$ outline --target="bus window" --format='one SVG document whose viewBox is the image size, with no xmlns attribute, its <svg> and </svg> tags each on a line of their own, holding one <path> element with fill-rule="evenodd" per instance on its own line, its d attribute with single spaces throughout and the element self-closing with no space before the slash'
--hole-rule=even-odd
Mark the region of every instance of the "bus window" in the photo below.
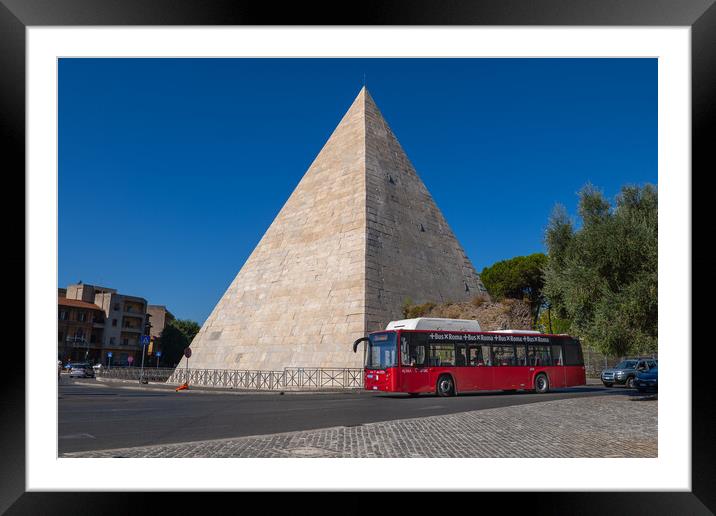
<svg viewBox="0 0 716 516">
<path fill-rule="evenodd" d="M 430 344 L 430 365 L 437 366 L 451 366 L 455 365 L 455 346 L 448 344 Z"/>
<path fill-rule="evenodd" d="M 528 364 L 531 366 L 549 366 L 553 365 L 551 357 L 551 347 L 543 345 L 538 345 L 534 346 L 530 345 L 528 347 Z"/>
<path fill-rule="evenodd" d="M 466 345 L 456 345 L 456 349 L 455 364 L 457 366 L 467 366 L 466 359 Z"/>
<path fill-rule="evenodd" d="M 515 365 L 522 366 L 527 365 L 527 361 L 526 348 L 524 345 L 515 345 L 516 353 L 516 360 Z"/>
<path fill-rule="evenodd" d="M 473 366 L 484 365 L 484 362 L 482 354 L 482 347 L 478 346 L 468 346 L 468 365 Z"/>
<path fill-rule="evenodd" d="M 482 355 L 484 362 L 483 364 L 478 363 L 478 365 L 492 366 L 494 362 L 491 352 L 491 348 L 487 345 L 483 345 L 482 348 Z"/>
<path fill-rule="evenodd" d="M 405 366 L 409 366 L 411 362 L 410 361 L 410 357 L 408 343 L 408 338 L 406 334 L 401 335 L 400 346 L 401 361 L 401 365 Z"/>
<path fill-rule="evenodd" d="M 515 348 L 511 345 L 496 345 L 492 347 L 492 351 L 494 358 L 494 366 L 510 366 L 515 365 Z"/>
<path fill-rule="evenodd" d="M 428 338 L 426 334 L 420 333 L 411 333 L 409 336 L 409 349 L 410 363 L 414 362 L 414 366 L 419 367 L 426 367 L 426 363 L 427 355 L 426 351 Z"/>
<path fill-rule="evenodd" d="M 558 344 L 551 346 L 552 351 L 551 356 L 552 354 L 552 365 L 559 366 L 563 365 L 562 352 L 562 346 Z"/>
<path fill-rule="evenodd" d="M 564 349 L 565 349 L 564 360 L 564 365 L 584 365 L 582 354 L 581 347 L 578 341 L 571 339 L 566 339 Z"/>
</svg>

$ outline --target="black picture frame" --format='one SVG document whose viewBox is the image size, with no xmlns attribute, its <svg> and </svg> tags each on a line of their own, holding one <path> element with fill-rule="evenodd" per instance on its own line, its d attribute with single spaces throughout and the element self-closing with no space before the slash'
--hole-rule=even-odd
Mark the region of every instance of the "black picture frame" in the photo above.
<svg viewBox="0 0 716 516">
<path fill-rule="evenodd" d="M 273 4 L 269 2 L 210 0 L 0 0 L 0 132 L 5 148 L 6 175 L 25 176 L 25 29 L 34 26 L 191 25 L 420 25 L 645 26 L 686 26 L 691 28 L 692 117 L 692 206 L 707 205 L 708 188 L 693 189 L 695 180 L 715 171 L 712 136 L 716 114 L 716 7 L 713 0 L 447 0 L 364 0 L 347 6 L 340 2 Z M 710 360 L 692 360 L 692 490 L 688 492 L 605 492 L 513 493 L 508 496 L 511 510 L 521 509 L 533 514 L 712 514 L 716 509 L 716 458 L 714 454 L 714 407 L 709 380 L 713 369 Z M 25 492 L 25 384 L 24 369 L 14 367 L 5 371 L 0 409 L 0 514 L 124 514 L 137 508 L 162 511 L 185 510 L 186 494 L 172 493 L 150 497 L 140 493 Z M 692 321 L 706 320 L 705 306 L 685 299 L 692 307 Z M 480 506 L 489 507 L 500 494 L 481 493 Z M 687 343 L 705 342 L 697 339 L 684 335 Z M 242 506 L 247 509 L 251 503 L 242 495 Z M 700 349 L 692 345 L 693 357 Z M 636 471 L 618 472 L 628 476 Z M 693 217 L 695 230 L 699 219 Z M 712 232 L 704 232 L 705 241 Z"/>
</svg>

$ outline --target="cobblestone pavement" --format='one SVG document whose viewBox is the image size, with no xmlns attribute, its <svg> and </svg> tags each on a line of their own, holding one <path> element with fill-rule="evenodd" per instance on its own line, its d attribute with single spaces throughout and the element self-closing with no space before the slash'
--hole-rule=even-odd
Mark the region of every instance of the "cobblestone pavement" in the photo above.
<svg viewBox="0 0 716 516">
<path fill-rule="evenodd" d="M 595 397 L 563 400 L 429 417 L 367 424 L 353 427 L 341 427 L 240 438 L 63 454 L 62 457 L 195 458 L 256 457 L 336 457 L 351 458 L 396 457 L 454 458 L 465 457 L 657 457 L 657 401 L 655 397 L 629 397 L 621 395 L 606 395 Z"/>
</svg>

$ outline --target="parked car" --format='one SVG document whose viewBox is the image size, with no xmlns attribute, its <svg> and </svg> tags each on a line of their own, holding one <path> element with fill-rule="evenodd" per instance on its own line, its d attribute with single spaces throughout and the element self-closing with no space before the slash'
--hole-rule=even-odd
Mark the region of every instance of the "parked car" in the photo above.
<svg viewBox="0 0 716 516">
<path fill-rule="evenodd" d="M 649 370 L 638 371 L 634 380 L 634 386 L 640 393 L 644 393 L 648 391 L 657 392 L 658 388 L 658 367 L 656 364 L 654 367 L 647 369 Z"/>
<path fill-rule="evenodd" d="M 70 372 L 70 377 L 72 378 L 76 377 L 85 378 L 95 378 L 95 373 L 92 367 L 87 363 L 76 363 L 72 365 Z"/>
<path fill-rule="evenodd" d="M 647 371 L 653 367 L 657 367 L 657 360 L 648 358 L 646 359 L 634 358 L 636 359 L 628 359 L 623 361 L 613 368 L 603 370 L 601 374 L 601 380 L 606 387 L 610 387 L 616 384 L 624 385 L 628 388 L 633 388 L 637 372 L 643 371 Z"/>
</svg>

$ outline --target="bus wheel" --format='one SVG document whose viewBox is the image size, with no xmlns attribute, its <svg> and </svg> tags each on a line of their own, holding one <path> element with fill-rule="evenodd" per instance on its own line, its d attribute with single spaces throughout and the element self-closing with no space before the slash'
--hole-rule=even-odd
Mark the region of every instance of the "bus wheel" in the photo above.
<svg viewBox="0 0 716 516">
<path fill-rule="evenodd" d="M 549 391 L 549 380 L 545 374 L 538 374 L 535 379 L 535 392 L 540 393 L 545 393 Z"/>
<path fill-rule="evenodd" d="M 447 375 L 443 375 L 438 379 L 437 386 L 437 394 L 442 397 L 446 397 L 454 395 L 454 384 L 451 376 Z"/>
</svg>

